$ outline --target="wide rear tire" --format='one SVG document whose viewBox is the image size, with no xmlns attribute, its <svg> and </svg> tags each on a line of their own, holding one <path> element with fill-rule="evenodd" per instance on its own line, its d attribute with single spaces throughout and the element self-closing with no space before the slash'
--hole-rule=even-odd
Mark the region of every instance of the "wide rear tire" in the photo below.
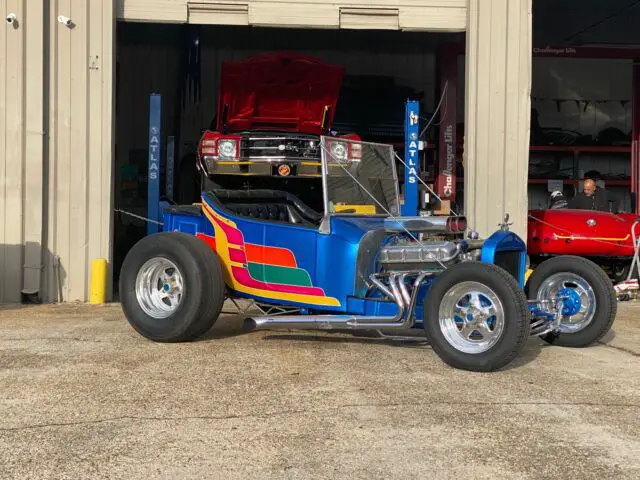
<svg viewBox="0 0 640 480">
<path fill-rule="evenodd" d="M 509 364 L 521 351 L 530 333 L 530 321 L 527 300 L 517 281 L 506 271 L 494 265 L 475 262 L 465 262 L 450 267 L 437 277 L 427 294 L 424 305 L 424 326 L 427 338 L 433 349 L 443 361 L 453 367 L 466 370 L 487 372 L 497 370 Z"/>
<path fill-rule="evenodd" d="M 194 236 L 176 232 L 167 232 L 148 236 L 139 241 L 128 253 L 123 263 L 119 284 L 122 307 L 128 321 L 137 332 L 149 339 L 160 342 L 173 342 L 186 341 L 201 335 L 211 328 L 220 314 L 224 300 L 225 286 L 219 261 L 214 251 Z"/>
</svg>

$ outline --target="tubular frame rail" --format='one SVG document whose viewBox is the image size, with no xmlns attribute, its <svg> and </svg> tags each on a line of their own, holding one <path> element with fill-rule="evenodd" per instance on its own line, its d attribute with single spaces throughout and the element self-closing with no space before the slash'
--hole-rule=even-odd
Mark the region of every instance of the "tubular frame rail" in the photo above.
<svg viewBox="0 0 640 480">
<path fill-rule="evenodd" d="M 420 288 L 426 278 L 435 275 L 435 272 L 411 271 L 409 272 L 393 272 L 382 274 L 372 274 L 369 278 L 373 286 L 396 304 L 398 308 L 396 314 L 392 316 L 377 316 L 338 314 L 304 315 L 270 314 L 252 317 L 256 329 L 343 330 L 383 330 L 406 330 L 415 326 L 415 309 L 418 299 Z M 542 336 L 555 330 L 559 327 L 562 317 L 562 304 L 564 298 L 559 297 L 551 300 L 529 300 L 529 310 L 531 326 L 530 336 Z M 409 282 L 412 287 L 410 292 L 408 288 Z"/>
<path fill-rule="evenodd" d="M 631 280 L 637 267 L 637 271 L 640 272 L 640 239 L 636 232 L 637 228 L 640 224 L 640 218 L 633 223 L 631 230 L 634 251 L 634 255 L 632 261 L 627 278 L 627 281 Z"/>
</svg>

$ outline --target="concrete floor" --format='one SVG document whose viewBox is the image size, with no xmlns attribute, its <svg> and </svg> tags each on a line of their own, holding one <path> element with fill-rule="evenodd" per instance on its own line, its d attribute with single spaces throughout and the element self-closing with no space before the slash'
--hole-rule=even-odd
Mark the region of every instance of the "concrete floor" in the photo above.
<svg viewBox="0 0 640 480">
<path fill-rule="evenodd" d="M 523 356 L 506 370 L 491 374 L 470 373 L 447 368 L 426 345 L 333 334 L 258 332 L 240 335 L 240 318 L 224 317 L 206 339 L 191 344 L 156 344 L 143 339 L 130 328 L 117 305 L 98 307 L 67 305 L 0 309 L 0 478 L 219 478 L 223 479 L 270 478 L 438 478 L 582 478 L 640 478 L 640 304 L 624 304 L 606 344 L 576 350 L 545 346 L 539 339 L 531 339 Z"/>
</svg>

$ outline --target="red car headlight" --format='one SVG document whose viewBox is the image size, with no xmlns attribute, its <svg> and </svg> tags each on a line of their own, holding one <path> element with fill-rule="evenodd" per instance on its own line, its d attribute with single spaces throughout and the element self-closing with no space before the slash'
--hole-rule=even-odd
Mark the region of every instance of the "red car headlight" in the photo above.
<svg viewBox="0 0 640 480">
<path fill-rule="evenodd" d="M 228 139 L 224 138 L 219 140 L 217 144 L 218 160 L 233 160 L 237 159 L 238 148 L 238 144 L 237 140 L 233 139 Z"/>
</svg>

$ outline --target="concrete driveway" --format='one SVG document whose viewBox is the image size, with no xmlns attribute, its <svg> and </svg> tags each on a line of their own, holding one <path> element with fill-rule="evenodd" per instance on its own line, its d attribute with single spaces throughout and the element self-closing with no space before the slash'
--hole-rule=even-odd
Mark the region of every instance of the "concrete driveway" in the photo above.
<svg viewBox="0 0 640 480">
<path fill-rule="evenodd" d="M 333 334 L 257 332 L 241 335 L 239 317 L 223 317 L 206 339 L 191 344 L 157 344 L 144 340 L 128 326 L 118 305 L 99 307 L 67 305 L 0 309 L 0 478 L 218 478 L 222 479 L 271 478 L 423 478 L 582 478 L 640 478 L 640 304 L 621 305 L 621 311 L 606 344 L 576 350 L 545 346 L 539 339 L 531 339 L 523 356 L 506 370 L 488 375 L 454 370 L 442 364 L 427 345 Z"/>
</svg>

